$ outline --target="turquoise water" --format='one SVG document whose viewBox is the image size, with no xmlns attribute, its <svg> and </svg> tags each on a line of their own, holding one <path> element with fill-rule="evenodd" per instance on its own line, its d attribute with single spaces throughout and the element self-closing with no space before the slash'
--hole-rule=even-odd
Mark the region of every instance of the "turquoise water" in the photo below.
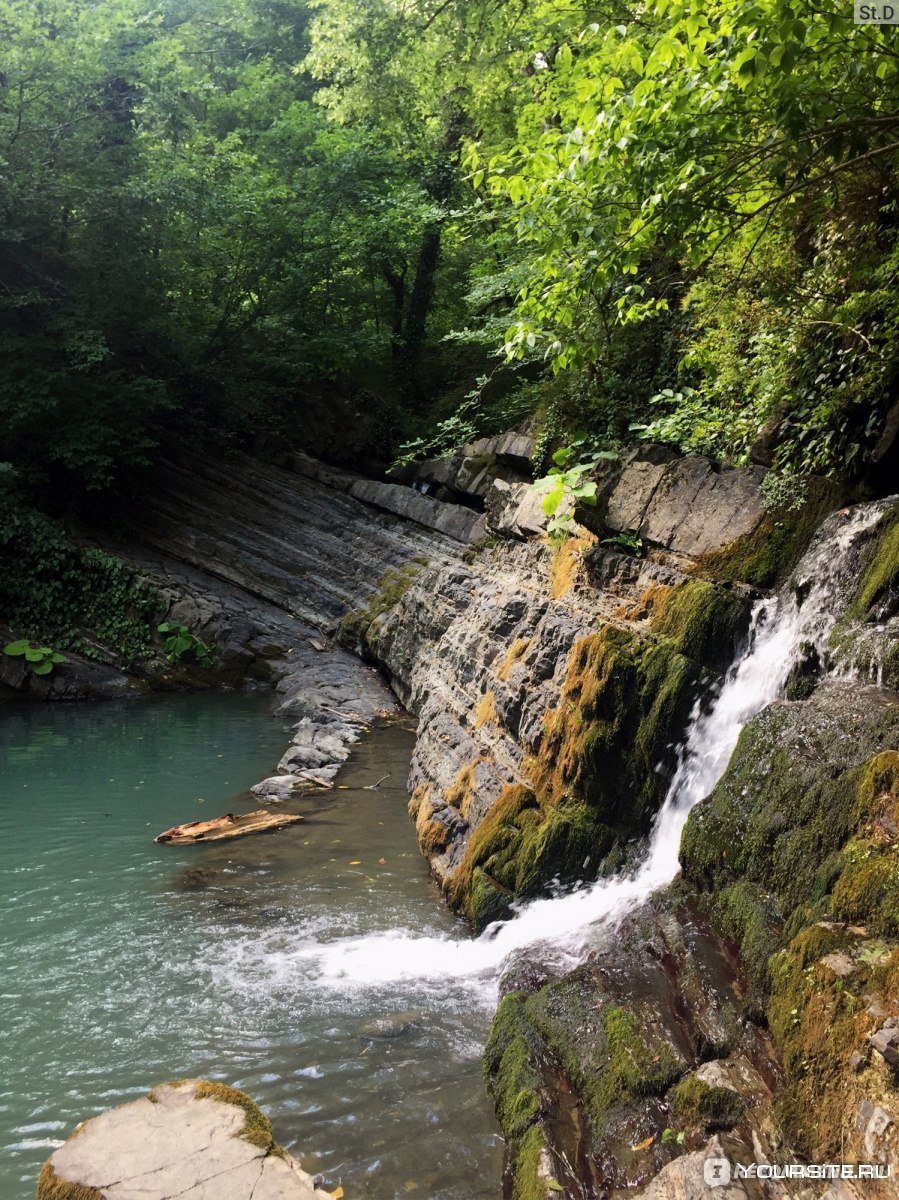
<svg viewBox="0 0 899 1200">
<path fill-rule="evenodd" d="M 273 1119 L 276 1136 L 331 1186 L 342 1183 L 350 1197 L 474 1200 L 497 1196 L 501 1163 L 499 1139 L 480 1077 L 479 1058 L 489 1023 L 489 1005 L 463 990 L 391 992 L 359 980 L 323 987 L 292 954 L 298 939 L 322 941 L 392 926 L 468 936 L 441 905 L 416 846 L 406 809 L 405 779 L 413 737 L 407 729 L 388 727 L 366 738 L 341 776 L 342 788 L 290 803 L 307 820 L 277 833 L 225 844 L 178 848 L 154 845 L 153 835 L 173 823 L 259 805 L 242 791 L 272 770 L 288 741 L 289 727 L 271 716 L 270 696 L 203 695 L 104 705 L 0 708 L 0 798 L 4 831 L 0 886 L 0 977 L 4 1035 L 0 1061 L 0 1195 L 5 1200 L 31 1200 L 39 1165 L 79 1121 L 171 1078 L 197 1075 L 222 1079 L 248 1090 Z M 389 773 L 375 792 L 364 786 Z"/>
</svg>

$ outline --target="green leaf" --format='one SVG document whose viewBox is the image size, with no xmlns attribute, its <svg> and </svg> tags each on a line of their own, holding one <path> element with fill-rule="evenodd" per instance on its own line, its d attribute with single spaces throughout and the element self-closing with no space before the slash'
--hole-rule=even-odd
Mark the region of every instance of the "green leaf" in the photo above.
<svg viewBox="0 0 899 1200">
<path fill-rule="evenodd" d="M 7 644 L 4 648 L 4 654 L 11 656 L 24 656 L 30 647 L 30 641 L 22 639 Z"/>
<path fill-rule="evenodd" d="M 49 660 L 44 660 L 34 667 L 33 674 L 41 676 L 51 673 L 53 669 L 53 662 Z"/>
</svg>

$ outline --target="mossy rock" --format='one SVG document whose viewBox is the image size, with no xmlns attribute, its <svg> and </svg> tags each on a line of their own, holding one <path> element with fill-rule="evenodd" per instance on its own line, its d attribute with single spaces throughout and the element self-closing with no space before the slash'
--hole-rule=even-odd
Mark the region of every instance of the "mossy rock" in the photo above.
<svg viewBox="0 0 899 1200">
<path fill-rule="evenodd" d="M 671 1118 L 675 1128 L 680 1130 L 698 1127 L 707 1133 L 732 1129 L 746 1112 L 746 1101 L 732 1088 L 710 1085 L 691 1074 L 676 1084 L 669 1093 Z"/>
<path fill-rule="evenodd" d="M 636 836 L 646 834 L 664 796 L 675 759 L 674 748 L 682 738 L 697 692 L 710 675 L 703 662 L 728 662 L 748 619 L 747 599 L 703 581 L 691 581 L 664 592 L 656 608 L 657 636 L 647 637 L 610 625 L 574 644 L 558 704 L 546 717 L 544 738 L 530 766 L 528 784 L 508 786 L 471 835 L 461 863 L 446 883 L 447 898 L 480 929 L 508 911 L 510 900 L 537 896 L 553 881 L 566 883 L 594 876 L 608 867 L 616 853 Z"/>
<path fill-rule="evenodd" d="M 865 552 L 861 566 L 861 575 L 856 595 L 848 612 L 849 617 L 863 620 L 884 604 L 889 593 L 894 592 L 899 584 L 899 506 L 886 514 L 877 527 L 874 536 Z"/>
<path fill-rule="evenodd" d="M 338 641 L 354 650 L 364 645 L 369 629 L 380 617 L 389 612 L 397 605 L 412 585 L 425 564 L 423 560 L 419 562 L 414 561 L 401 568 L 389 568 L 380 579 L 377 588 L 365 605 L 348 613 L 341 619 L 337 633 Z"/>
<path fill-rule="evenodd" d="M 665 1038 L 655 1036 L 641 1018 L 639 1006 L 627 1007 L 597 993 L 591 972 L 576 971 L 561 981 L 543 988 L 525 1001 L 525 1013 L 583 1101 L 595 1134 L 601 1136 L 613 1108 L 641 1097 L 661 1096 L 686 1069 L 685 1063 Z"/>
<path fill-rule="evenodd" d="M 549 1154 L 546 1138 L 541 1128 L 535 1124 L 524 1134 L 515 1156 L 515 1166 L 512 1182 L 512 1200 L 547 1200 L 548 1196 L 559 1192 L 559 1185 L 552 1186 L 543 1171 L 545 1156 Z"/>
<path fill-rule="evenodd" d="M 36 1194 L 36 1200 L 104 1200 L 104 1194 L 99 1189 L 68 1181 L 57 1176 L 51 1163 L 47 1161 L 44 1165 L 39 1176 Z"/>
<path fill-rule="evenodd" d="M 899 777 L 899 754 L 893 750 L 877 754 L 878 746 L 899 744 L 899 703 L 887 698 L 859 698 L 851 691 L 821 687 L 805 704 L 774 704 L 753 719 L 743 731 L 727 770 L 708 800 L 690 812 L 681 843 L 681 861 L 686 879 L 703 891 L 720 891 L 743 880 L 759 885 L 773 895 L 784 919 L 821 890 L 823 865 L 832 886 L 840 871 L 833 855 L 842 851 L 857 830 L 864 826 L 883 794 L 892 792 Z"/>
<path fill-rule="evenodd" d="M 815 479 L 810 482 L 807 500 L 799 511 L 777 511 L 767 514 L 753 532 L 716 551 L 703 556 L 697 564 L 697 570 L 705 577 L 720 581 L 740 582 L 761 588 L 772 588 L 786 579 L 809 544 L 814 533 L 825 517 L 839 507 L 844 493 L 838 485 L 829 480 Z"/>
<path fill-rule="evenodd" d="M 536 1065 L 545 1054 L 545 1048 L 539 1035 L 525 1015 L 525 995 L 517 991 L 504 997 L 494 1017 L 483 1060 L 485 1075 L 493 1096 L 497 1117 L 506 1136 L 512 1138 L 521 1137 L 536 1120 L 541 1110 L 540 1094 L 542 1079 Z"/>
<path fill-rule="evenodd" d="M 771 961 L 772 991 L 768 1010 L 770 1026 L 782 1056 L 785 1080 L 775 1111 L 792 1143 L 805 1155 L 838 1161 L 843 1148 L 855 1135 L 854 1123 L 857 1106 L 873 1092 L 879 1093 L 890 1108 L 899 1103 L 899 1092 L 886 1066 L 873 1064 L 860 1078 L 855 1063 L 867 1057 L 867 1035 L 875 1024 L 868 1009 L 895 1009 L 899 1002 L 899 949 L 874 945 L 841 926 L 817 925 L 801 933 Z M 835 972 L 829 965 L 831 954 L 851 964 L 851 972 Z"/>
</svg>

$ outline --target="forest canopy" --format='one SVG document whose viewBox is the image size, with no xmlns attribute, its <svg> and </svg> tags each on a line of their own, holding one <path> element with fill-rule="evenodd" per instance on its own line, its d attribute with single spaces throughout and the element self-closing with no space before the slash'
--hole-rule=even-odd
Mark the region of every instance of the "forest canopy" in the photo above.
<svg viewBox="0 0 899 1200">
<path fill-rule="evenodd" d="M 896 164 L 899 147 L 899 45 L 894 28 L 854 25 L 850 4 L 829 0 L 812 10 L 780 1 L 654 0 L 635 6 L 508 0 L 0 0 L 0 320 L 3 486 L 63 512 L 133 476 L 173 444 L 195 450 L 294 445 L 331 459 L 382 469 L 401 451 L 427 453 L 536 414 L 543 447 L 584 432 L 592 446 L 615 448 L 645 436 L 725 461 L 774 464 L 772 496 L 789 504 L 807 475 L 863 472 L 894 422 L 899 333 Z"/>
</svg>

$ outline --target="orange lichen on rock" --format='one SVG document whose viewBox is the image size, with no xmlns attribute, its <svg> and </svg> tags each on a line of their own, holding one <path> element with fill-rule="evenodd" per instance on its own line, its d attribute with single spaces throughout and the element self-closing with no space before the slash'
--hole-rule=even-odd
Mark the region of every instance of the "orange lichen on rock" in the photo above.
<svg viewBox="0 0 899 1200">
<path fill-rule="evenodd" d="M 524 657 L 531 645 L 533 639 L 518 639 L 513 642 L 496 672 L 496 677 L 501 681 L 505 682 L 516 664 Z"/>
<path fill-rule="evenodd" d="M 495 695 L 493 689 L 488 689 L 482 697 L 475 710 L 474 728 L 479 729 L 488 723 L 493 724 L 497 723 L 497 713 Z"/>
<path fill-rule="evenodd" d="M 459 810 L 462 816 L 467 818 L 469 808 L 474 797 L 476 785 L 476 771 L 483 759 L 479 757 L 472 762 L 462 767 L 456 776 L 453 782 L 444 794 L 444 801 L 449 805 Z"/>
<path fill-rule="evenodd" d="M 570 537 L 557 546 L 550 563 L 550 593 L 553 599 L 560 599 L 574 587 L 585 550 L 596 544 L 597 536 L 583 529 L 577 536 Z"/>
</svg>

